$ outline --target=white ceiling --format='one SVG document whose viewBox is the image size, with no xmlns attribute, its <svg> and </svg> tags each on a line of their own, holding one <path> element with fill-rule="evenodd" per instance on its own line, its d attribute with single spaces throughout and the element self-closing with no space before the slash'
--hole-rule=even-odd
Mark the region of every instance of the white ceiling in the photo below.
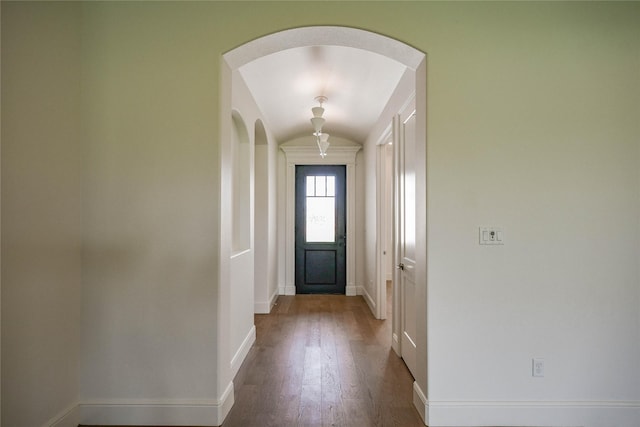
<svg viewBox="0 0 640 427">
<path fill-rule="evenodd" d="M 319 95 L 325 95 L 329 100 L 324 104 L 326 124 L 323 128 L 324 132 L 363 143 L 379 117 L 406 69 L 404 65 L 390 58 L 361 49 L 338 46 L 313 46 L 288 49 L 259 58 L 244 65 L 239 70 L 264 116 L 267 125 L 279 144 L 300 136 L 310 135 L 313 131 L 310 121 L 312 107 L 318 105 L 314 98 Z"/>
</svg>

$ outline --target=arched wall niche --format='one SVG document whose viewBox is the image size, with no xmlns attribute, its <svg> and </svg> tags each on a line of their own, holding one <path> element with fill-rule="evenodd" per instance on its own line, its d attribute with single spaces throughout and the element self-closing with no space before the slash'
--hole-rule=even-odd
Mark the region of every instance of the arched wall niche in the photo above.
<svg viewBox="0 0 640 427">
<path fill-rule="evenodd" d="M 246 125 L 239 112 L 234 110 L 232 113 L 233 132 L 232 163 L 233 167 L 232 176 L 232 234 L 232 253 L 238 253 L 250 249 L 251 244 L 250 233 L 250 173 L 251 161 L 250 140 Z"/>
<path fill-rule="evenodd" d="M 255 133 L 255 144 L 256 146 L 261 145 L 268 145 L 268 141 L 264 124 L 263 124 L 262 120 L 256 120 L 255 125 L 254 131 Z"/>
<path fill-rule="evenodd" d="M 275 263 L 276 254 L 269 250 L 271 241 L 275 236 L 270 225 L 274 220 L 271 200 L 273 196 L 269 159 L 269 143 L 264 125 L 261 119 L 255 120 L 254 133 L 255 148 L 254 161 L 255 168 L 254 173 L 254 273 L 254 309 L 255 313 L 265 314 L 271 311 L 270 294 L 271 282 L 270 266 Z"/>
</svg>

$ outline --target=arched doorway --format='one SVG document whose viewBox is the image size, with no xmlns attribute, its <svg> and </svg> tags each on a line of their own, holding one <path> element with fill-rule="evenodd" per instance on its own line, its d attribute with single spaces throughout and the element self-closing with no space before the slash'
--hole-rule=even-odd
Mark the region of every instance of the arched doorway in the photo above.
<svg viewBox="0 0 640 427">
<path fill-rule="evenodd" d="M 242 66 L 262 57 L 288 49 L 313 46 L 340 46 L 361 49 L 387 57 L 402 64 L 413 73 L 413 87 L 415 107 L 415 123 L 413 128 L 416 142 L 414 151 L 415 197 L 415 221 L 416 227 L 415 256 L 419 261 L 415 267 L 415 289 L 413 296 L 415 311 L 411 321 L 415 323 L 415 358 L 418 362 L 413 371 L 414 379 L 414 401 L 423 418 L 425 414 L 427 391 L 427 358 L 426 297 L 427 293 L 426 272 L 426 82 L 426 59 L 425 54 L 399 41 L 368 31 L 345 27 L 320 26 L 300 28 L 279 32 L 248 42 L 224 55 L 221 66 L 221 139 L 220 160 L 221 166 L 221 203 L 223 207 L 231 193 L 223 187 L 230 182 L 228 178 L 233 172 L 227 168 L 230 151 L 228 145 L 230 128 L 227 123 L 232 110 L 233 88 L 233 76 Z M 230 368 L 232 358 L 237 355 L 238 349 L 234 348 L 229 304 L 232 284 L 229 280 L 229 253 L 227 234 L 232 220 L 227 210 L 223 210 L 221 217 L 220 279 L 219 302 L 218 391 L 225 390 L 229 399 L 233 399 L 232 393 L 227 392 L 232 388 L 233 372 Z M 394 311 L 403 312 L 398 300 L 394 297 Z M 400 327 L 394 317 L 394 333 L 401 334 Z M 246 303 L 253 306 L 253 300 Z"/>
</svg>

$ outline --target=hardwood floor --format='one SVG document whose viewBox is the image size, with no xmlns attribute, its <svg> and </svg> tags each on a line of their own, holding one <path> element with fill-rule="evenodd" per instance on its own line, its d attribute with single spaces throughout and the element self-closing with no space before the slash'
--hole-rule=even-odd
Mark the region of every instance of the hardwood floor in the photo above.
<svg viewBox="0 0 640 427">
<path fill-rule="evenodd" d="M 391 349 L 391 313 L 388 309 L 388 321 L 379 321 L 374 318 L 362 297 L 349 297 L 338 295 L 298 295 L 294 296 L 280 296 L 271 314 L 255 316 L 256 341 L 234 380 L 235 403 L 222 427 L 325 427 L 330 426 L 353 427 L 424 427 L 412 402 L 412 378 L 404 363 Z M 390 282 L 388 284 L 388 306 L 391 306 Z"/>
<path fill-rule="evenodd" d="M 222 427 L 283 426 L 346 426 L 350 427 L 367 426 L 424 426 L 412 403 L 412 378 L 403 362 L 391 349 L 391 320 L 381 321 L 374 319 L 363 298 L 334 295 L 298 295 L 294 296 L 280 296 L 270 315 L 255 315 L 257 335 L 256 341 L 235 379 L 235 404 Z"/>
</svg>

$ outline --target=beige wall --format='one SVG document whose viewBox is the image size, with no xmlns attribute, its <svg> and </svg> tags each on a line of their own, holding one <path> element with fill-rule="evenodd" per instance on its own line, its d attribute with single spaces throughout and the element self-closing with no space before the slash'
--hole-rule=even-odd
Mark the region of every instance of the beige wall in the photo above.
<svg viewBox="0 0 640 427">
<path fill-rule="evenodd" d="M 2 425 L 16 427 L 31 427 L 47 424 L 76 406 L 79 394 L 81 251 L 81 154 L 80 121 L 80 7 L 74 4 L 52 5 L 2 3 L 2 304 Z"/>
<path fill-rule="evenodd" d="M 523 424 L 528 423 L 603 426 L 602 414 L 624 426 L 635 425 L 640 398 L 640 222 L 640 104 L 640 3 L 334 2 L 273 2 L 23 4 L 3 6 L 2 314 L 3 418 L 19 416 L 7 410 L 36 402 L 37 414 L 19 415 L 26 426 L 46 422 L 73 400 L 78 372 L 66 364 L 77 359 L 79 276 L 79 191 L 78 126 L 82 126 L 84 210 L 81 375 L 81 398 L 105 401 L 147 399 L 217 399 L 216 345 L 218 254 L 218 106 L 221 54 L 256 37 L 292 27 L 329 24 L 362 28 L 393 37 L 427 53 L 428 87 L 428 394 L 432 424 Z M 507 238 L 505 247 L 478 247 L 477 228 L 482 225 L 504 226 Z M 548 373 L 544 379 L 530 378 L 531 357 L 545 357 Z M 43 373 L 56 390 L 35 386 Z M 78 63 L 82 62 L 82 94 L 77 95 Z M 56 356 L 44 358 L 39 353 L 50 343 Z M 528 402 L 525 411 L 512 410 L 512 401 Z M 608 402 L 631 402 L 629 407 L 597 406 Z M 7 369 L 18 368 L 21 382 Z M 555 410 L 547 410 L 544 401 L 554 402 Z"/>
<path fill-rule="evenodd" d="M 433 421 L 468 422 L 470 413 L 452 411 L 444 401 L 477 402 L 481 407 L 473 417 L 479 424 L 494 420 L 496 409 L 482 404 L 485 399 L 498 403 L 499 410 L 507 415 L 510 400 L 525 400 L 541 424 L 607 425 L 613 421 L 630 426 L 639 419 L 640 373 L 639 271 L 634 254 L 640 249 L 638 169 L 639 70 L 638 42 L 639 5 L 565 4 L 507 4 L 498 11 L 482 5 L 465 7 L 436 48 L 429 50 L 428 218 L 429 256 L 429 386 Z M 636 402 L 630 411 L 600 408 L 609 420 L 599 422 L 592 412 L 573 408 L 566 401 L 582 401 L 588 406 L 611 400 Z M 478 246 L 478 229 L 482 224 L 506 227 L 505 247 Z M 531 378 L 532 357 L 546 358 L 546 378 Z M 531 414 L 508 415 L 509 423 L 519 425 L 531 420 Z M 561 402 L 561 410 L 544 408 L 548 400 Z"/>
<path fill-rule="evenodd" d="M 216 328 L 218 225 L 218 180 L 216 90 L 219 57 L 213 54 L 212 37 L 201 33 L 206 18 L 189 4 L 100 3 L 83 5 L 83 58 L 84 192 L 84 251 L 81 391 L 83 399 L 101 404 L 126 401 L 145 413 L 153 403 L 175 405 L 175 399 L 212 405 L 216 397 Z"/>
</svg>

